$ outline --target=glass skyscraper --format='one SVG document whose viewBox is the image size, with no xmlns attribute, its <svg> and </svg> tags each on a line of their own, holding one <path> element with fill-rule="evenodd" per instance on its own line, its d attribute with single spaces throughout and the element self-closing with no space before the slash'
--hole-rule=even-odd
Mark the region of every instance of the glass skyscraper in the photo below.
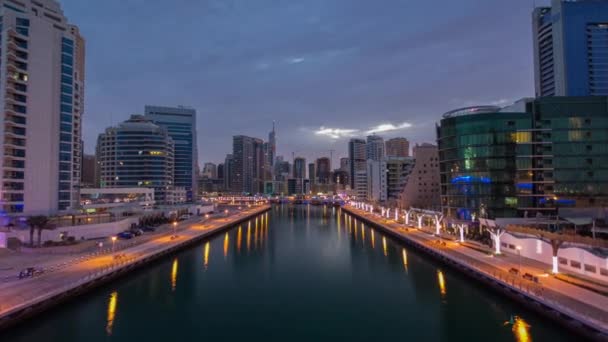
<svg viewBox="0 0 608 342">
<path fill-rule="evenodd" d="M 602 0 L 553 0 L 550 7 L 540 7 L 535 9 L 533 13 L 533 30 L 536 96 L 604 96 L 608 94 L 608 1 Z"/>
<path fill-rule="evenodd" d="M 437 129 L 440 161 L 442 208 L 447 215 L 463 219 L 470 219 L 474 216 L 492 218 L 543 215 L 555 215 L 562 208 L 608 207 L 608 97 L 548 97 L 522 100 L 510 107 L 470 107 L 446 113 Z"/>
<path fill-rule="evenodd" d="M 198 161 L 196 126 L 196 110 L 182 106 L 176 107 L 145 106 L 145 116 L 150 119 L 156 124 L 166 129 L 173 140 L 175 145 L 174 179 L 176 187 L 184 187 L 186 191 L 187 202 L 191 202 L 196 200 L 197 189 Z"/>
</svg>

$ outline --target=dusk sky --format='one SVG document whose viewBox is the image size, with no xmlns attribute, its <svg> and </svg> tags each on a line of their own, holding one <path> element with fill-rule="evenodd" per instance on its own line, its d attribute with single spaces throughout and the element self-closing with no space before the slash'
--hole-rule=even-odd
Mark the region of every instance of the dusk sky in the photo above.
<svg viewBox="0 0 608 342">
<path fill-rule="evenodd" d="M 480 104 L 507 104 L 522 97 L 533 96 L 533 65 L 531 27 L 532 0 L 462 0 L 458 1 L 366 0 L 111 0 L 99 1 L 61 0 L 64 11 L 71 22 L 79 26 L 87 42 L 87 80 L 84 134 L 87 152 L 93 153 L 98 133 L 136 113 L 142 113 L 145 105 L 185 105 L 198 110 L 199 162 L 221 162 L 231 150 L 232 135 L 243 134 L 266 139 L 274 119 L 277 123 L 278 153 L 291 160 L 291 152 L 311 158 L 329 154 L 328 149 L 334 149 L 334 163 L 347 153 L 347 141 L 352 136 L 362 137 L 375 130 L 383 137 L 404 136 L 414 142 L 435 142 L 435 125 L 442 113 L 459 107 Z"/>
</svg>

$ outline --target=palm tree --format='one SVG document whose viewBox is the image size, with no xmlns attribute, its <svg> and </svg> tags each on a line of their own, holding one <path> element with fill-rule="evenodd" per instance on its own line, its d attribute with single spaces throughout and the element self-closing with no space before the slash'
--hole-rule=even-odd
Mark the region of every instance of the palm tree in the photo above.
<svg viewBox="0 0 608 342">
<path fill-rule="evenodd" d="M 26 222 L 30 229 L 30 245 L 34 247 L 33 236 L 35 230 L 38 230 L 38 243 L 40 246 L 41 235 L 41 231 L 45 229 L 55 229 L 50 227 L 49 222 L 50 221 L 48 217 L 43 215 L 39 215 L 37 216 L 32 216 L 28 217 Z"/>
<path fill-rule="evenodd" d="M 38 246 L 41 246 L 41 239 L 42 231 L 45 230 L 53 230 L 57 227 L 55 225 L 51 225 L 50 223 L 50 219 L 49 218 L 45 216 L 41 216 L 40 219 L 39 223 L 37 227 L 38 239 Z"/>
</svg>

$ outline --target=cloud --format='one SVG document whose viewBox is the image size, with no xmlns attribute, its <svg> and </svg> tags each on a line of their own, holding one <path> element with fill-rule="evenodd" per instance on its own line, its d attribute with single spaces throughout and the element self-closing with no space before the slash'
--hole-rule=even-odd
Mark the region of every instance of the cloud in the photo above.
<svg viewBox="0 0 608 342">
<path fill-rule="evenodd" d="M 366 131 L 367 134 L 373 134 L 378 133 L 389 132 L 403 129 L 412 127 L 412 124 L 405 122 L 397 125 L 395 125 L 391 123 L 386 123 L 378 125 Z"/>
<path fill-rule="evenodd" d="M 304 62 L 305 59 L 300 57 L 295 57 L 297 58 L 290 58 L 288 61 L 289 64 L 298 64 Z"/>
<path fill-rule="evenodd" d="M 359 134 L 359 130 L 355 129 L 335 128 L 329 128 L 321 126 L 318 130 L 313 133 L 316 135 L 325 136 L 329 137 L 333 139 L 337 139 L 346 137 L 350 137 L 355 136 L 358 132 Z"/>
</svg>

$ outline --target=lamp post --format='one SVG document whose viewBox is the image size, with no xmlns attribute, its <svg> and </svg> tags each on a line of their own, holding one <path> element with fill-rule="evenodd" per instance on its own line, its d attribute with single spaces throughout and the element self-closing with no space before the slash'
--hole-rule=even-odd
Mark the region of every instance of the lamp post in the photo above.
<svg viewBox="0 0 608 342">
<path fill-rule="evenodd" d="M 522 247 L 518 245 L 517 247 L 516 245 L 516 248 L 518 252 L 519 266 L 518 273 L 522 274 L 521 273 L 521 251 Z"/>
<path fill-rule="evenodd" d="M 115 251 L 115 243 L 117 239 L 117 237 L 116 236 L 112 236 L 111 238 L 112 244 L 112 253 L 116 252 Z"/>
<path fill-rule="evenodd" d="M 172 225 L 173 225 L 173 234 L 174 236 L 178 235 L 176 233 L 177 221 L 174 221 Z"/>
</svg>

